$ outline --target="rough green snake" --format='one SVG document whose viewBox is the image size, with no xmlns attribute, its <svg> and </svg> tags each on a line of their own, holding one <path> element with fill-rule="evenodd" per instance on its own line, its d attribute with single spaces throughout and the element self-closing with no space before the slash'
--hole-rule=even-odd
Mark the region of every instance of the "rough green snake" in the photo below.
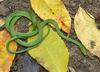
<svg viewBox="0 0 100 72">
<path fill-rule="evenodd" d="M 11 36 L 11 38 L 8 42 L 7 40 L 6 47 L 8 52 L 13 53 L 21 53 L 29 50 L 33 48 L 34 48 L 39 45 L 48 34 L 44 36 L 43 35 L 43 28 L 47 26 L 49 25 L 47 24 L 53 24 L 54 28 L 55 28 L 57 33 L 58 33 L 58 35 L 64 39 L 77 45 L 77 47 L 78 45 L 80 49 L 83 54 L 86 55 L 86 51 L 87 52 L 84 46 L 79 42 L 78 41 L 64 35 L 60 30 L 58 25 L 56 21 L 52 19 L 48 19 L 40 22 L 40 20 L 39 22 L 31 12 L 23 11 L 16 11 L 12 13 L 6 18 L 4 27 L 5 27 L 10 34 Z M 26 33 L 16 32 L 14 29 L 14 24 L 17 23 L 15 22 L 21 18 L 21 17 L 25 17 L 31 21 L 32 23 L 32 30 Z M 15 52 L 11 51 L 9 46 L 12 41 L 14 41 L 20 45 L 28 48 L 21 50 Z M 37 34 L 37 39 L 33 40 L 35 41 L 30 42 L 26 42 L 21 40 L 21 39 L 26 38 L 26 39 L 33 36 L 36 36 Z M 49 28 L 48 26 L 48 32 L 49 30 L 50 26 Z"/>
</svg>

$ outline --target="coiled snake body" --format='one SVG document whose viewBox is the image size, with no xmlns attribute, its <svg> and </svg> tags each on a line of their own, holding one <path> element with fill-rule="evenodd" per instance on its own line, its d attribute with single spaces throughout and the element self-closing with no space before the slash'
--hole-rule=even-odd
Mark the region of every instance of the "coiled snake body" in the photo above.
<svg viewBox="0 0 100 72">
<path fill-rule="evenodd" d="M 71 38 L 64 35 L 60 30 L 56 21 L 52 19 L 48 19 L 41 22 L 37 20 L 36 20 L 35 16 L 32 16 L 34 15 L 30 12 L 22 11 L 16 11 L 12 13 L 6 18 L 5 25 L 4 25 L 6 29 L 7 29 L 11 36 L 11 38 L 8 42 L 7 40 L 6 47 L 8 52 L 13 53 L 21 53 L 29 50 L 35 47 L 40 43 L 42 42 L 42 41 L 46 36 L 44 38 L 43 33 L 43 28 L 46 26 L 48 26 L 48 24 L 53 24 L 55 29 L 56 29 L 56 31 L 60 37 L 61 37 L 66 40 L 75 44 L 79 46 L 80 49 L 83 54 L 86 54 L 86 50 L 83 45 L 79 42 Z M 17 20 L 21 18 L 21 17 L 25 17 L 29 19 L 32 23 L 32 30 L 26 33 L 24 33 L 16 32 L 14 29 L 14 25 Z M 11 51 L 9 46 L 12 41 L 14 41 L 20 45 L 25 47 L 29 47 L 27 48 L 19 51 L 13 52 L 15 51 Z M 28 38 L 32 36 L 34 36 L 37 35 L 37 39 L 31 42 L 27 42 L 20 40 L 23 38 Z M 49 26 L 48 29 L 50 28 Z"/>
</svg>

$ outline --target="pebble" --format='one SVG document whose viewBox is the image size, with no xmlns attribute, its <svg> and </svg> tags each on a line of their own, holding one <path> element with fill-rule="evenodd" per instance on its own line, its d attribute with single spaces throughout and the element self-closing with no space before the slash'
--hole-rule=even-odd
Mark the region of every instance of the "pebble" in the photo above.
<svg viewBox="0 0 100 72">
<path fill-rule="evenodd" d="M 5 0 L 0 0 L 0 2 L 4 1 Z"/>
</svg>

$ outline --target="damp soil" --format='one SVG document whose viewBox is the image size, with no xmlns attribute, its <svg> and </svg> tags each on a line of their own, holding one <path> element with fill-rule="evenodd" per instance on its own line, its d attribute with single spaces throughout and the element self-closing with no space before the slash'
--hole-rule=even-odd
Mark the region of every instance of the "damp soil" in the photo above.
<svg viewBox="0 0 100 72">
<path fill-rule="evenodd" d="M 68 72 L 100 72 L 100 59 L 98 57 L 94 56 L 90 53 L 86 56 L 85 56 L 80 52 L 79 48 L 75 45 L 67 42 L 68 50 L 69 48 L 70 58 L 68 68 Z M 97 21 L 98 19 L 97 24 L 97 26 L 100 27 L 100 17 L 97 16 L 100 15 L 100 0 L 62 0 L 66 7 L 69 11 L 70 15 L 72 19 L 72 23 L 71 36 L 76 39 L 77 39 L 76 35 L 74 31 L 73 25 L 74 23 L 73 24 L 74 17 L 77 11 L 79 5 L 80 5 L 86 10 L 92 14 L 96 19 Z M 17 54 L 10 69 L 10 72 L 48 72 L 47 70 L 42 67 L 42 66 L 38 64 L 36 60 L 32 58 L 31 57 L 28 53 L 23 53 L 21 54 Z M 14 11 L 17 10 L 24 10 L 26 11 L 31 9 L 30 2 L 30 0 L 0 0 L 0 17 L 4 18 Z M 27 32 L 28 30 L 28 20 L 23 18 L 19 21 L 18 21 L 16 26 L 17 30 L 23 32 Z M 26 47 L 23 47 L 19 46 L 18 49 L 23 49 Z M 34 14 L 36 15 L 35 12 Z M 37 17 L 38 19 L 38 16 Z"/>
</svg>

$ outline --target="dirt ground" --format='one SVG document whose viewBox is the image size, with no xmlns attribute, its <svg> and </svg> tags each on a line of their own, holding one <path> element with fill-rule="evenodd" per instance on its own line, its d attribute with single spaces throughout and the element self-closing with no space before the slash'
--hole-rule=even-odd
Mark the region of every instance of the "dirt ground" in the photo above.
<svg viewBox="0 0 100 72">
<path fill-rule="evenodd" d="M 93 55 L 89 53 L 89 55 L 87 56 L 82 55 L 82 54 L 76 45 L 69 43 L 67 43 L 69 48 L 70 55 L 70 59 L 68 67 L 68 72 L 100 72 L 100 59 L 98 57 L 94 56 Z M 71 34 L 73 38 L 77 38 L 76 37 L 73 27 L 73 23 L 74 17 L 77 11 L 79 5 L 82 5 L 82 7 L 92 14 L 96 19 L 98 15 L 99 12 L 100 14 L 100 0 L 62 0 L 66 7 L 69 11 L 72 19 L 72 27 Z M 10 72 L 48 72 L 33 59 L 26 53 L 22 53 L 24 54 L 18 54 L 14 60 L 12 65 L 11 68 Z M 10 13 L 16 10 L 29 10 L 31 9 L 29 0 L 0 0 L 0 17 L 4 18 Z M 27 25 L 28 21 L 25 19 L 21 19 L 23 20 L 20 20 L 18 24 L 21 24 L 19 25 L 21 26 L 17 25 L 18 26 L 18 30 L 22 32 L 26 32 L 28 30 Z M 23 49 L 24 47 L 19 46 L 19 50 L 21 48 Z M 100 24 L 99 25 L 100 27 Z"/>
</svg>

